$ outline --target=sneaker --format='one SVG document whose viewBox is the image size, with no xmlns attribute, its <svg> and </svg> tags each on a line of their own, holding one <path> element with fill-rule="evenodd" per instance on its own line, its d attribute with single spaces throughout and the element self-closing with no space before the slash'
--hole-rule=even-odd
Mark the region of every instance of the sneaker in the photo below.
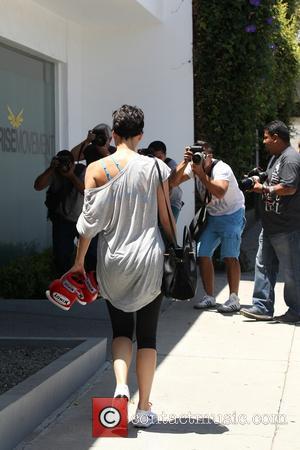
<svg viewBox="0 0 300 450">
<path fill-rule="evenodd" d="M 216 301 L 215 297 L 211 296 L 206 294 L 200 301 L 194 304 L 194 308 L 197 309 L 203 309 L 212 307 L 216 305 Z"/>
<path fill-rule="evenodd" d="M 128 385 L 124 384 L 117 384 L 114 394 L 114 398 L 125 398 L 128 400 L 130 400 L 130 395 Z"/>
<path fill-rule="evenodd" d="M 218 308 L 218 312 L 224 313 L 228 313 L 237 312 L 240 310 L 240 303 L 238 295 L 234 293 L 230 294 L 229 298 L 224 304 L 219 306 Z"/>
<path fill-rule="evenodd" d="M 152 412 L 150 407 L 150 409 L 149 410 L 145 410 L 137 409 L 136 412 L 135 416 L 132 421 L 132 423 L 135 427 L 142 428 L 147 428 L 154 424 L 158 422 L 158 417 L 156 413 Z"/>
<path fill-rule="evenodd" d="M 300 323 L 300 316 L 298 315 L 297 315 L 289 310 L 284 314 L 279 316 L 274 316 L 273 319 L 274 322 L 290 324 L 295 324 Z"/>
<path fill-rule="evenodd" d="M 273 318 L 271 314 L 269 314 L 262 312 L 260 308 L 256 306 L 253 306 L 249 308 L 244 308 L 240 310 L 240 313 L 246 317 L 249 318 L 260 321 L 265 321 L 272 320 Z"/>
</svg>

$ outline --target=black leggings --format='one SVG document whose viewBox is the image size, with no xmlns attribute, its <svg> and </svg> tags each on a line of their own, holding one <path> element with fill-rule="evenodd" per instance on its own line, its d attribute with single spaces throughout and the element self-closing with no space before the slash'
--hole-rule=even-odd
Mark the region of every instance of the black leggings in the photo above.
<svg viewBox="0 0 300 450">
<path fill-rule="evenodd" d="M 136 325 L 135 327 L 136 331 L 137 349 L 146 348 L 156 349 L 156 335 L 159 312 L 163 296 L 161 294 L 151 302 L 136 312 L 125 312 L 116 308 L 108 301 L 106 301 L 111 321 L 113 332 L 113 338 L 122 337 L 126 337 L 131 340 L 133 339 L 134 325 L 134 314 L 136 314 Z"/>
</svg>

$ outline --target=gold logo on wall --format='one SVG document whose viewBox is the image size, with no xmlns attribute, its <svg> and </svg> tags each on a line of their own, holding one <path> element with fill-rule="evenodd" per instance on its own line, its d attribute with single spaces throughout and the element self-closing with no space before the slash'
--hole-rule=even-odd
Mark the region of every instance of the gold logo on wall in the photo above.
<svg viewBox="0 0 300 450">
<path fill-rule="evenodd" d="M 11 109 L 7 104 L 8 114 L 8 120 L 14 129 L 19 128 L 23 121 L 24 120 L 23 115 L 23 109 L 16 115 L 15 116 Z"/>
</svg>

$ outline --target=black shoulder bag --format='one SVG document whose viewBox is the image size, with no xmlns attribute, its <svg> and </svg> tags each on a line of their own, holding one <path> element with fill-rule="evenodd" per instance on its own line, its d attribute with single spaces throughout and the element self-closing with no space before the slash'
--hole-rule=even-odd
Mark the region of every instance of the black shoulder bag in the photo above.
<svg viewBox="0 0 300 450">
<path fill-rule="evenodd" d="M 165 296 L 175 298 L 175 299 L 186 300 L 194 297 L 197 284 L 197 269 L 195 255 L 193 250 L 192 241 L 188 227 L 184 226 L 183 239 L 183 244 L 181 248 L 177 243 L 176 234 L 164 190 L 162 178 L 159 166 L 155 159 L 155 164 L 157 168 L 160 182 L 164 196 L 169 219 L 175 242 L 166 244 L 166 249 L 164 255 L 164 263 L 162 285 L 162 291 Z"/>
<path fill-rule="evenodd" d="M 189 228 L 191 235 L 192 239 L 197 242 L 200 239 L 201 235 L 205 228 L 207 221 L 207 206 L 208 204 L 211 200 L 211 195 L 206 188 L 204 199 L 189 226 Z M 211 177 L 212 170 L 214 166 L 218 163 L 218 160 L 213 161 L 209 174 L 207 175 Z"/>
</svg>

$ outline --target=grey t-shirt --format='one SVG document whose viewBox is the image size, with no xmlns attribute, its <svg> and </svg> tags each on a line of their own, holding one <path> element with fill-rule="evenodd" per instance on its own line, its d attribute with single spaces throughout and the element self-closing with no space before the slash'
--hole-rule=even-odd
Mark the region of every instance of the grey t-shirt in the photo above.
<svg viewBox="0 0 300 450">
<path fill-rule="evenodd" d="M 117 308 L 127 312 L 137 311 L 155 299 L 161 291 L 164 245 L 158 226 L 157 190 L 159 185 L 159 178 L 154 159 L 136 154 L 114 178 L 101 187 L 85 190 L 85 194 L 83 210 L 77 222 L 77 228 L 80 235 L 91 238 L 99 233 L 98 244 L 97 278 L 102 296 L 107 299 Z M 169 177 L 170 169 L 161 161 L 157 159 L 164 181 Z"/>
<path fill-rule="evenodd" d="M 293 148 L 289 146 L 278 156 L 273 156 L 269 162 L 267 169 L 268 177 L 268 186 L 276 185 L 280 183 L 284 186 L 296 188 L 297 190 L 294 195 L 284 196 L 276 196 L 269 194 L 265 197 L 261 195 L 261 208 L 262 224 L 266 234 L 273 234 L 292 231 L 296 230 L 300 230 L 300 155 Z"/>
</svg>

